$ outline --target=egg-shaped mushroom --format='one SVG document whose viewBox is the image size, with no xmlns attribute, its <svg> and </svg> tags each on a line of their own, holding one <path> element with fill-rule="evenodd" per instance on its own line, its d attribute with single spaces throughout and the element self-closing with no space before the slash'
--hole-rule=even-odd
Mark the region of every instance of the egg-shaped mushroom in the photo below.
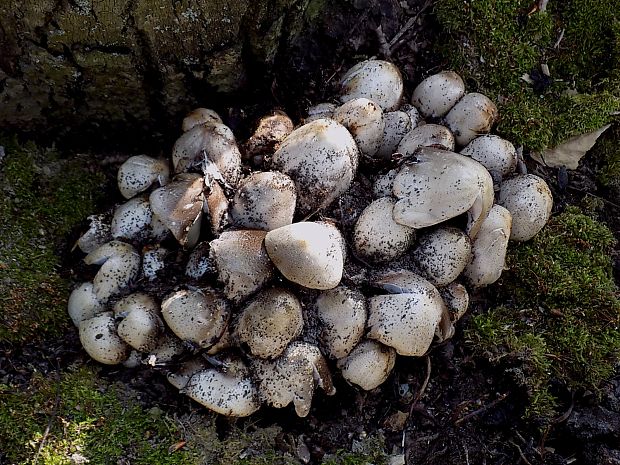
<svg viewBox="0 0 620 465">
<path fill-rule="evenodd" d="M 393 190 L 394 181 L 397 175 L 399 170 L 395 169 L 391 169 L 387 173 L 378 175 L 374 178 L 373 187 L 373 196 L 375 199 L 392 196 Z"/>
<path fill-rule="evenodd" d="M 337 228 L 329 223 L 317 222 L 301 222 L 285 226 L 268 232 L 265 238 L 265 247 L 270 258 L 276 267 L 288 280 L 309 288 L 322 290 L 334 288 L 338 285 L 342 277 L 344 262 L 343 238 Z"/>
<path fill-rule="evenodd" d="M 416 127 L 403 136 L 397 148 L 397 152 L 407 156 L 415 153 L 418 148 L 423 147 L 435 147 L 450 151 L 454 150 L 455 144 L 455 139 L 449 129 L 444 126 L 436 124 L 426 124 Z"/>
<path fill-rule="evenodd" d="M 362 213 L 355 224 L 353 235 L 353 244 L 355 251 L 358 256 L 373 262 L 384 262 L 397 258 L 406 252 L 413 242 L 415 229 L 398 223 L 393 219 L 392 212 L 396 201 L 390 197 L 384 197 L 373 201 Z"/>
<path fill-rule="evenodd" d="M 161 186 L 165 185 L 169 180 L 169 171 L 168 162 L 143 155 L 140 155 L 131 157 L 124 162 L 118 170 L 117 179 L 119 189 L 124 198 L 129 199 L 140 193 L 145 191 L 156 182 Z"/>
<path fill-rule="evenodd" d="M 515 171 L 517 163 L 517 153 L 514 145 L 510 142 L 496 135 L 486 134 L 475 138 L 465 147 L 459 152 L 463 155 L 466 155 L 479 162 L 490 172 L 500 173 L 503 178 L 509 175 Z"/>
<path fill-rule="evenodd" d="M 333 114 L 337 107 L 334 103 L 325 102 L 309 107 L 307 113 L 308 116 L 304 119 L 304 123 L 308 123 L 317 119 L 326 118 L 331 118 Z"/>
<path fill-rule="evenodd" d="M 242 181 L 235 194 L 230 211 L 233 223 L 237 226 L 243 228 L 269 231 L 292 223 L 296 205 L 297 194 L 294 182 L 289 176 L 279 172 L 255 172 Z"/>
<path fill-rule="evenodd" d="M 274 358 L 281 355 L 290 342 L 301 334 L 304 324 L 301 304 L 295 295 L 282 288 L 265 289 L 245 307 L 239 317 L 235 331 L 235 335 L 241 343 L 246 345 L 252 355 L 262 358 Z"/>
<path fill-rule="evenodd" d="M 399 69 L 393 64 L 389 62 L 380 60 L 366 60 L 355 65 L 346 72 L 340 82 L 341 88 L 341 94 L 340 98 L 342 102 L 347 102 L 350 100 L 358 98 L 366 98 L 375 101 L 384 111 L 392 111 L 398 108 L 402 98 L 404 87 L 402 76 Z"/>
<path fill-rule="evenodd" d="M 498 203 L 507 209 L 512 215 L 512 225 L 510 239 L 517 241 L 527 241 L 539 232 L 549 220 L 553 205 L 553 198 L 547 183 L 541 178 L 532 174 L 523 174 L 506 180 L 501 184 Z"/>
<path fill-rule="evenodd" d="M 471 255 L 471 242 L 468 236 L 458 228 L 452 227 L 441 227 L 423 235 L 419 238 L 418 243 L 412 253 L 415 263 L 426 279 L 437 286 L 444 286 L 455 280 L 461 273 L 469 262 Z"/>
<path fill-rule="evenodd" d="M 456 73 L 452 71 L 442 71 L 442 72 L 432 75 L 423 80 L 413 91 L 412 102 L 424 117 L 442 117 L 462 98 L 465 93 L 465 85 L 461 77 Z"/>
<path fill-rule="evenodd" d="M 113 365 L 121 363 L 129 357 L 131 347 L 124 342 L 118 335 L 115 328 L 113 312 L 103 312 L 89 319 L 81 321 L 79 325 L 79 332 L 80 342 L 90 357 L 103 364 Z"/>
<path fill-rule="evenodd" d="M 116 207 L 111 224 L 111 231 L 113 238 L 118 239 L 136 240 L 137 241 L 142 240 L 148 236 L 150 232 L 150 227 L 153 217 L 153 212 L 147 199 L 143 197 L 135 197 Z"/>
<path fill-rule="evenodd" d="M 396 351 L 392 348 L 382 344 L 373 340 L 364 340 L 357 345 L 347 356 L 338 360 L 337 365 L 341 373 L 345 380 L 358 386 L 365 390 L 370 390 L 374 389 L 386 381 L 395 364 L 396 358 Z"/>
<path fill-rule="evenodd" d="M 352 135 L 356 143 L 361 154 L 367 157 L 373 157 L 378 150 L 382 142 L 385 124 L 381 107 L 373 101 L 365 98 L 356 98 L 348 101 L 336 109 L 331 118 L 347 128 Z"/>
<path fill-rule="evenodd" d="M 397 150 L 397 148 L 403 137 L 416 125 L 412 125 L 411 117 L 403 111 L 396 111 L 392 112 L 387 112 L 383 114 L 384 124 L 384 129 L 383 134 L 379 148 L 377 151 L 376 156 L 381 159 L 388 160 Z"/>
<path fill-rule="evenodd" d="M 302 126 L 293 131 L 282 143 L 280 147 L 273 155 L 271 162 L 273 168 L 291 177 L 295 183 L 297 191 L 297 210 L 302 215 L 306 215 L 328 205 L 349 188 L 356 172 L 359 154 L 357 146 L 353 138 L 346 128 L 335 121 L 328 119 L 318 119 Z"/>
<path fill-rule="evenodd" d="M 111 228 L 110 227 L 109 220 L 105 214 L 99 215 L 92 215 L 87 218 L 89 221 L 89 229 L 78 239 L 77 244 L 80 249 L 83 252 L 87 254 L 91 252 L 106 243 L 112 240 Z"/>
<path fill-rule="evenodd" d="M 450 313 L 451 320 L 454 323 L 460 319 L 466 312 L 469 306 L 469 294 L 466 287 L 462 284 L 454 282 L 438 289 Z"/>
<path fill-rule="evenodd" d="M 487 97 L 479 93 L 468 93 L 450 110 L 445 119 L 447 125 L 453 133 L 458 144 L 462 146 L 467 144 L 480 134 L 488 133 L 498 117 L 498 110 L 495 104 Z"/>
<path fill-rule="evenodd" d="M 143 352 L 148 352 L 155 349 L 159 342 L 159 337 L 163 332 L 164 326 L 160 316 L 159 306 L 152 297 L 142 292 L 138 292 L 127 296 L 118 301 L 114 307 L 114 312 L 115 316 L 123 319 L 118 323 L 117 332 L 119 337 L 136 350 Z"/>
<path fill-rule="evenodd" d="M 230 315 L 230 307 L 227 301 L 216 291 L 210 288 L 201 288 L 201 289 L 177 291 L 167 296 L 162 303 L 161 308 L 162 315 L 169 328 L 181 339 L 194 343 L 203 348 L 207 348 L 216 343 L 227 327 Z"/>
<path fill-rule="evenodd" d="M 72 320 L 73 324 L 77 327 L 81 321 L 91 318 L 105 310 L 105 305 L 98 300 L 94 292 L 93 284 L 89 282 L 86 282 L 81 284 L 73 290 L 69 297 L 67 306 L 69 315 Z"/>
<path fill-rule="evenodd" d="M 218 113 L 211 109 L 203 108 L 197 108 L 192 111 L 183 119 L 182 124 L 182 131 L 185 132 L 193 128 L 198 125 L 202 125 L 206 123 L 222 123 L 221 118 Z"/>
<path fill-rule="evenodd" d="M 93 282 L 93 290 L 97 299 L 101 302 L 106 302 L 112 297 L 119 294 L 129 286 L 138 276 L 140 270 L 141 256 L 134 247 L 129 244 L 118 241 L 110 241 L 90 253 L 84 258 L 84 262 L 88 265 L 102 265 L 95 276 Z"/>
</svg>

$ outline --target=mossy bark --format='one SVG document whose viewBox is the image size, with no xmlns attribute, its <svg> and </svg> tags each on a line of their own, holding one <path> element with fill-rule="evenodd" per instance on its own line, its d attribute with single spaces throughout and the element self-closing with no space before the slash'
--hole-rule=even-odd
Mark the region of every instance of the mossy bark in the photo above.
<svg viewBox="0 0 620 465">
<path fill-rule="evenodd" d="M 0 129 L 9 132 L 26 132 L 42 135 L 62 136 L 67 130 L 86 130 L 89 134 L 103 129 L 146 128 L 156 132 L 195 105 L 217 106 L 215 99 L 235 93 L 259 70 L 266 70 L 293 40 L 310 30 L 309 18 L 326 5 L 325 1 L 307 0 L 100 0 L 0 0 Z M 267 76 L 261 74 L 260 78 L 266 82 Z"/>
</svg>

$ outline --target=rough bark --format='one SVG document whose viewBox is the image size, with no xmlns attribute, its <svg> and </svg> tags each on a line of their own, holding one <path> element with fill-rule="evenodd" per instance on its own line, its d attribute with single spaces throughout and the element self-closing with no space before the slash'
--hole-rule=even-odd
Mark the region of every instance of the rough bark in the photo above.
<svg viewBox="0 0 620 465">
<path fill-rule="evenodd" d="M 301 85 L 324 85 L 326 76 L 307 76 L 302 73 L 318 59 L 329 63 L 331 52 L 346 46 L 355 51 L 372 31 L 359 23 L 370 16 L 391 19 L 399 15 L 398 1 L 390 0 L 372 2 L 339 0 L 332 2 L 323 0 L 0 0 L 0 130 L 33 134 L 58 140 L 64 136 L 95 140 L 104 132 L 118 135 L 147 130 L 156 138 L 167 131 L 182 114 L 198 104 L 226 111 L 223 102 L 234 104 L 250 89 L 268 96 L 277 84 L 286 91 Z M 279 65 L 292 70 L 291 82 L 274 81 L 272 72 Z"/>
</svg>

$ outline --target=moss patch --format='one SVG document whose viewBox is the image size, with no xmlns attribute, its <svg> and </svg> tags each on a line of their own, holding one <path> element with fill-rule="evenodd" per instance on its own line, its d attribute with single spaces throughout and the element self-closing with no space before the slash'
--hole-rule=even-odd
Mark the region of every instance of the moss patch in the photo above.
<svg viewBox="0 0 620 465">
<path fill-rule="evenodd" d="M 500 283 L 504 300 L 512 303 L 474 317 L 466 335 L 473 347 L 507 370 L 520 385 L 526 388 L 531 400 L 527 413 L 531 416 L 548 416 L 553 414 L 556 401 L 549 388 L 552 380 L 557 379 L 572 389 L 596 389 L 600 383 L 611 375 L 620 355 L 620 295 L 613 279 L 609 253 L 616 241 L 607 227 L 581 212 L 575 207 L 571 207 L 553 219 L 545 229 L 527 243 L 519 244 L 510 251 L 507 260 L 510 269 L 504 274 Z"/>
<path fill-rule="evenodd" d="M 532 12 L 531 7 L 536 3 L 529 0 L 439 0 L 436 9 L 437 18 L 447 34 L 437 47 L 449 66 L 466 78 L 469 90 L 485 93 L 498 103 L 501 117 L 496 132 L 513 142 L 532 150 L 537 150 L 556 145 L 572 136 L 597 129 L 613 119 L 612 113 L 620 110 L 620 0 L 605 2 L 594 0 L 569 0 L 562 2 L 550 2 L 547 12 Z M 543 63 L 549 66 L 551 79 L 546 81 L 540 70 Z M 522 79 L 523 74 L 538 75 L 533 86 Z"/>
<path fill-rule="evenodd" d="M 59 249 L 71 229 L 95 210 L 95 205 L 103 178 L 88 171 L 80 159 L 64 160 L 53 150 L 42 150 L 31 144 L 19 146 L 14 139 L 0 140 L 0 144 L 5 147 L 6 155 L 0 166 L 0 219 L 0 277 L 0 341 L 22 342 L 46 335 L 56 335 L 65 327 L 68 321 L 65 308 L 69 284 L 58 275 Z"/>
<path fill-rule="evenodd" d="M 597 178 L 600 183 L 611 192 L 610 199 L 616 199 L 620 198 L 620 123 L 612 126 L 599 140 L 594 149 L 594 155 L 598 163 Z"/>
</svg>

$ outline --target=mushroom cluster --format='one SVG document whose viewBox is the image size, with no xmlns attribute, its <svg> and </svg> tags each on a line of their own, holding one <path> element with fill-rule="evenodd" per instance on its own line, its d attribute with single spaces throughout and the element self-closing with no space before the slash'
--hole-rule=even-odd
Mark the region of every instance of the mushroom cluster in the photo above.
<svg viewBox="0 0 620 465">
<path fill-rule="evenodd" d="M 428 77 L 413 90 L 410 103 L 403 103 L 404 84 L 399 70 L 391 63 L 372 59 L 357 64 L 342 77 L 339 99 L 309 108 L 307 119 L 298 127 L 281 111 L 262 118 L 250 139 L 241 145 L 216 112 L 201 108 L 186 116 L 169 161 L 141 155 L 128 158 L 118 170 L 118 188 L 126 201 L 107 213 L 90 217 L 90 228 L 77 240 L 93 278 L 75 287 L 67 306 L 87 354 L 102 364 L 147 365 L 166 371 L 170 383 L 195 401 L 223 415 L 248 416 L 265 404 L 278 408 L 293 404 L 298 416 L 307 416 L 317 386 L 328 395 L 335 394 L 332 372 L 337 369 L 344 380 L 366 390 L 373 390 L 387 380 L 398 356 L 423 356 L 434 342 L 452 337 L 455 323 L 468 309 L 468 290 L 494 283 L 502 273 L 509 239 L 523 242 L 534 236 L 548 221 L 553 201 L 546 182 L 532 174 L 516 174 L 517 152 L 510 142 L 489 133 L 498 116 L 496 105 L 482 94 L 466 92 L 462 78 L 449 70 Z"/>
</svg>

